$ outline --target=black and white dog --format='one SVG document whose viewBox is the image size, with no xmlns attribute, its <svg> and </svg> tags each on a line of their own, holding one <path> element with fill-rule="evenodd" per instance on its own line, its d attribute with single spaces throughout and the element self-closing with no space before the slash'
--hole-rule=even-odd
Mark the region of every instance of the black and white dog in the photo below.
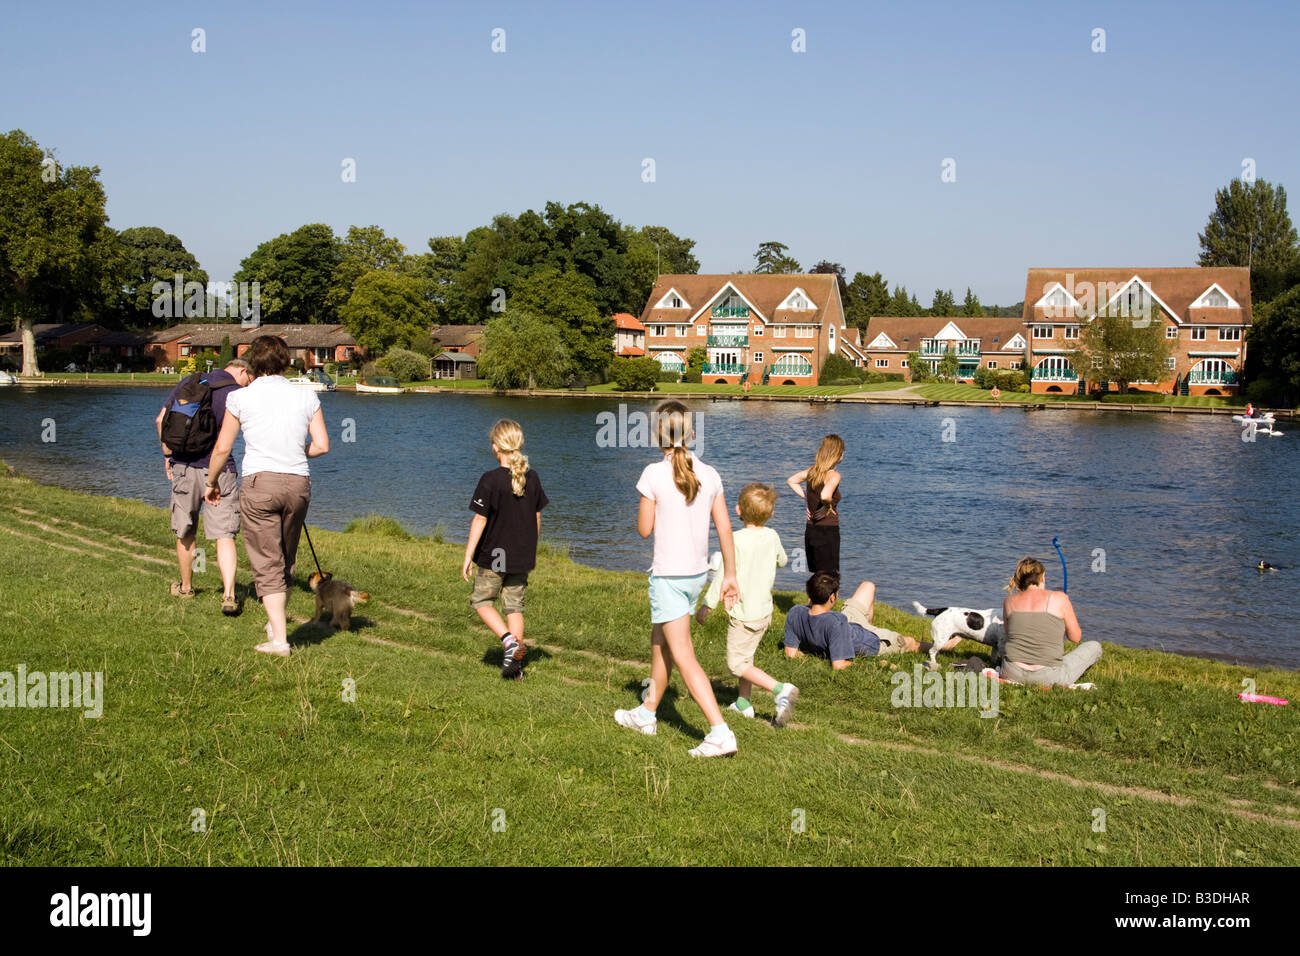
<svg viewBox="0 0 1300 956">
<path fill-rule="evenodd" d="M 994 609 L 973 610 L 968 608 L 948 607 L 930 608 L 914 600 L 913 605 L 918 614 L 933 617 L 931 624 L 931 646 L 929 652 L 931 664 L 936 664 L 937 653 L 956 645 L 961 638 L 971 639 L 994 648 L 994 664 L 998 664 L 999 646 L 1006 637 L 1002 619 L 994 614 Z"/>
</svg>

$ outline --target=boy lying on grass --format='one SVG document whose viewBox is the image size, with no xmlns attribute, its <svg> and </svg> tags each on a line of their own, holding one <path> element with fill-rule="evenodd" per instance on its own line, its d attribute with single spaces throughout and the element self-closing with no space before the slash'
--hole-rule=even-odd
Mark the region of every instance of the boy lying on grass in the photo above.
<svg viewBox="0 0 1300 956">
<path fill-rule="evenodd" d="M 869 581 L 863 582 L 845 604 L 843 613 L 832 610 L 839 597 L 839 576 L 818 571 L 809 578 L 805 588 L 811 603 L 792 607 L 786 618 L 783 643 L 786 656 L 794 658 L 806 653 L 829 658 L 835 670 L 846 668 L 858 657 L 918 651 L 920 645 L 915 639 L 873 624 L 875 585 Z"/>
</svg>

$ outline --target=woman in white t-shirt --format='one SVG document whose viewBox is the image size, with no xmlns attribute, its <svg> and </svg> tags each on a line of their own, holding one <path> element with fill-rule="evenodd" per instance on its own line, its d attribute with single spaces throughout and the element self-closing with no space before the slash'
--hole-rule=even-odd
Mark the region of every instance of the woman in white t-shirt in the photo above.
<svg viewBox="0 0 1300 956">
<path fill-rule="evenodd" d="M 267 641 L 255 647 L 259 652 L 289 656 L 286 613 L 288 592 L 292 585 L 297 548 L 311 496 L 308 460 L 328 453 L 329 442 L 318 397 L 313 391 L 290 384 L 282 375 L 291 363 L 289 349 L 279 337 L 264 335 L 255 339 L 245 355 L 255 380 L 229 397 L 222 428 L 212 453 L 209 475 L 219 475 L 231 452 L 236 435 L 242 430 L 245 443 L 240 501 L 245 546 L 257 590 L 267 614 Z M 209 483 L 207 500 L 219 497 L 219 491 Z"/>
</svg>

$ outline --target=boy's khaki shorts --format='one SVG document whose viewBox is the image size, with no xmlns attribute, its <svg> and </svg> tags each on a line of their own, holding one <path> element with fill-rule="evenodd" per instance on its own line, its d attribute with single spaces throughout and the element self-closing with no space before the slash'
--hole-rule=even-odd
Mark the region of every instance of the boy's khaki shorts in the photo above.
<svg viewBox="0 0 1300 956">
<path fill-rule="evenodd" d="M 523 614 L 525 593 L 528 577 L 527 573 L 503 574 L 476 566 L 470 605 L 474 609 L 492 605 L 500 595 L 503 609 L 506 614 Z"/>
<path fill-rule="evenodd" d="M 771 614 L 759 620 L 747 622 L 729 618 L 726 651 L 726 660 L 728 668 L 733 675 L 739 677 L 749 668 L 753 666 L 754 655 L 771 622 Z"/>
<path fill-rule="evenodd" d="M 879 640 L 879 648 L 876 655 L 884 655 L 902 652 L 904 645 L 903 637 L 900 633 L 871 623 L 866 613 L 866 608 L 851 598 L 845 601 L 843 612 L 847 620 L 851 623 L 857 624 L 876 635 Z"/>
</svg>

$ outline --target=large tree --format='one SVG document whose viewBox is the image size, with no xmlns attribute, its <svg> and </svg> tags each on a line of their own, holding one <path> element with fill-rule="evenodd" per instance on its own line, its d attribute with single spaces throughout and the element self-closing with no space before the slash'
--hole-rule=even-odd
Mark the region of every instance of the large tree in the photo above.
<svg viewBox="0 0 1300 956">
<path fill-rule="evenodd" d="M 920 306 L 914 295 L 909 296 L 905 286 L 898 285 L 889 299 L 888 308 L 884 314 L 895 316 L 920 316 L 924 314 L 924 310 Z"/>
<path fill-rule="evenodd" d="M 115 233 L 107 226 L 104 192 L 97 167 L 60 167 L 51 159 L 48 164 L 43 149 L 20 129 L 0 137 L 0 310 L 17 323 L 23 346 L 23 376 L 38 375 L 33 325 L 53 312 L 66 316 L 69 307 L 87 298 L 102 301 L 105 297 L 102 278 L 113 270 L 104 268 L 104 260 L 120 250 Z"/>
<path fill-rule="evenodd" d="M 929 312 L 930 316 L 952 316 L 955 312 L 955 299 L 953 293 L 949 290 L 936 289 L 934 294 Z"/>
<path fill-rule="evenodd" d="M 969 286 L 966 291 L 966 294 L 961 315 L 968 317 L 980 317 L 986 314 L 978 298 L 973 292 Z"/>
<path fill-rule="evenodd" d="M 845 312 L 847 321 L 865 332 L 871 317 L 887 315 L 890 302 L 888 286 L 881 273 L 877 272 L 870 276 L 858 271 L 849 284 L 845 293 Z"/>
<path fill-rule="evenodd" d="M 1248 391 L 1253 399 L 1263 402 L 1273 402 L 1294 408 L 1300 396 L 1300 283 L 1255 310 L 1254 323 L 1248 332 L 1250 362 L 1252 376 Z"/>
<path fill-rule="evenodd" d="M 645 226 L 638 229 L 631 226 L 623 226 L 627 250 L 626 259 L 631 299 L 623 305 L 625 311 L 638 314 L 648 298 L 659 274 L 698 274 L 700 264 L 692 252 L 695 241 L 677 236 L 664 226 Z"/>
<path fill-rule="evenodd" d="M 1286 191 L 1280 184 L 1276 187 L 1261 179 L 1247 185 L 1237 178 L 1215 193 L 1215 208 L 1199 238 L 1201 250 L 1198 261 L 1201 266 L 1245 266 L 1252 271 L 1252 297 L 1263 302 L 1284 288 L 1282 276 L 1295 268 L 1300 251 L 1296 230 L 1286 210 Z"/>
<path fill-rule="evenodd" d="M 465 317 L 454 315 L 450 307 L 450 288 L 464 265 L 464 242 L 460 236 L 431 237 L 428 241 L 429 252 L 409 257 L 409 270 L 420 278 L 424 285 L 424 294 L 431 307 L 433 323 L 438 325 L 465 322 Z"/>
<path fill-rule="evenodd" d="M 517 285 L 508 299 L 507 313 L 518 309 L 553 322 L 561 331 L 563 341 L 573 365 L 572 371 L 589 381 L 602 375 L 612 359 L 611 343 L 614 336 L 614 325 L 611 313 L 602 313 L 596 302 L 594 286 L 590 279 L 574 271 L 561 272 L 549 266 L 537 271 Z"/>
<path fill-rule="evenodd" d="M 1157 305 L 1152 321 L 1141 321 L 1126 315 L 1099 313 L 1081 327 L 1078 354 L 1080 361 L 1075 365 L 1081 377 L 1114 382 L 1122 395 L 1134 381 L 1160 381 L 1168 376 L 1167 360 L 1172 353 L 1172 345 L 1164 332 L 1166 321 Z"/>
<path fill-rule="evenodd" d="M 282 323 L 332 323 L 338 321 L 338 310 L 330 298 L 335 272 L 341 261 L 340 245 L 328 225 L 318 223 L 305 225 L 291 233 L 282 234 L 261 244 L 243 260 L 234 278 L 236 282 L 259 282 L 260 314 L 263 321 Z"/>
<path fill-rule="evenodd" d="M 338 261 L 332 277 L 327 302 L 331 310 L 338 310 L 350 299 L 358 279 L 372 271 L 381 270 L 393 272 L 403 271 L 409 266 L 405 246 L 396 238 L 388 237 L 382 227 L 375 225 L 361 227 L 349 226 L 346 236 L 338 244 Z"/>
<path fill-rule="evenodd" d="M 154 315 L 154 283 L 165 282 L 174 296 L 185 298 L 184 284 L 197 281 L 205 290 L 210 277 L 178 237 L 157 227 L 134 227 L 123 230 L 118 236 L 126 262 L 126 275 L 123 283 L 120 318 L 127 325 L 139 328 L 169 325 L 178 318 L 173 307 L 162 317 Z M 180 289 L 173 288 L 179 281 Z"/>
<path fill-rule="evenodd" d="M 431 308 L 424 294 L 423 284 L 417 276 L 376 269 L 358 279 L 351 295 L 340 311 L 343 323 L 362 348 L 371 353 L 382 353 L 391 348 L 410 348 L 428 338 Z"/>
<path fill-rule="evenodd" d="M 808 270 L 810 274 L 831 274 L 836 276 L 842 303 L 846 300 L 848 289 L 848 283 L 846 279 L 846 271 L 843 265 L 825 260 L 821 260 Z"/>
<path fill-rule="evenodd" d="M 788 274 L 799 273 L 801 269 L 799 262 L 788 254 L 788 246 L 782 243 L 774 241 L 768 241 L 760 244 L 754 256 L 756 263 L 755 273 L 773 273 Z"/>
<path fill-rule="evenodd" d="M 478 363 L 480 374 L 495 388 L 554 387 L 563 384 L 569 372 L 570 358 L 564 345 L 560 329 L 553 323 L 515 307 L 507 313 L 487 322 Z"/>
</svg>

